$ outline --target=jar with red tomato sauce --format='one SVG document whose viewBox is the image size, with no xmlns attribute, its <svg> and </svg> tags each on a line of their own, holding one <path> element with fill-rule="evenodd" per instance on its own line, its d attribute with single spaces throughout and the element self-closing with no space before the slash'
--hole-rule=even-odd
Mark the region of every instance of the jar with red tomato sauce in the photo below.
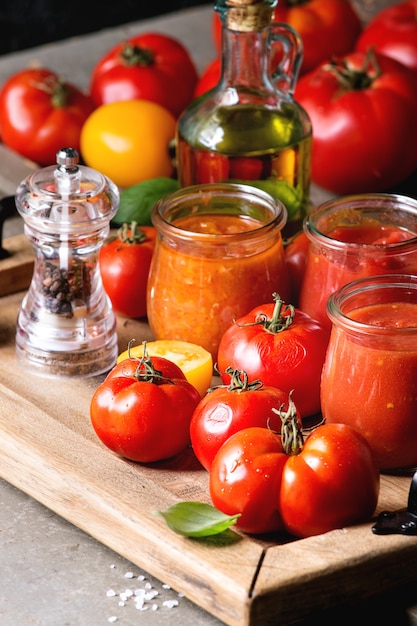
<svg viewBox="0 0 417 626">
<path fill-rule="evenodd" d="M 211 353 L 215 363 L 220 338 L 234 320 L 247 313 L 254 307 L 270 301 L 273 293 L 278 292 L 284 300 L 289 296 L 289 286 L 281 231 L 286 222 L 287 213 L 283 204 L 268 194 L 253 187 L 229 183 L 214 183 L 187 187 L 166 196 L 153 207 L 152 221 L 157 231 L 156 243 L 148 281 L 147 311 L 149 324 L 156 339 L 173 339 L 186 341 L 202 346 Z"/>
<path fill-rule="evenodd" d="M 345 284 L 364 277 L 389 273 L 417 274 L 417 200 L 404 196 L 393 194 L 361 194 L 346 196 L 331 200 L 313 209 L 304 221 L 304 230 L 310 241 L 307 256 L 306 266 L 300 290 L 299 305 L 301 309 L 330 328 L 330 322 L 326 310 L 326 304 L 330 295 Z"/>
<path fill-rule="evenodd" d="M 414 471 L 417 467 L 417 275 L 387 274 L 353 281 L 330 296 L 327 309 L 332 328 L 321 379 L 321 405 L 323 417 L 327 423 L 345 423 L 359 431 L 369 442 L 381 471 Z"/>
</svg>

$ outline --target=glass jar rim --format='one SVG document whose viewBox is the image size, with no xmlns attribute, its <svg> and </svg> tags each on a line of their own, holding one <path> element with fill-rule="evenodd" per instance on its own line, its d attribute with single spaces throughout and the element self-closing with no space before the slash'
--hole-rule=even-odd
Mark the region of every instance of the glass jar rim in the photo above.
<svg viewBox="0 0 417 626">
<path fill-rule="evenodd" d="M 397 212 L 401 210 L 412 215 L 417 219 L 417 199 L 403 195 L 390 193 L 367 193 L 347 195 L 331 199 L 313 208 L 304 220 L 303 229 L 309 240 L 321 244 L 327 248 L 346 251 L 351 250 L 358 254 L 358 251 L 370 251 L 374 253 L 383 249 L 385 253 L 395 251 L 413 246 L 417 243 L 417 235 L 398 242 L 378 243 L 369 243 L 347 242 L 336 239 L 319 230 L 316 224 L 317 220 L 334 208 L 335 213 L 343 208 L 360 209 L 364 211 L 375 211 L 380 208 L 385 209 L 391 209 Z"/>
<path fill-rule="evenodd" d="M 404 293 L 412 291 L 416 293 L 415 301 L 417 304 L 417 274 L 385 274 L 360 278 L 341 287 L 329 296 L 326 306 L 327 313 L 330 320 L 336 326 L 357 334 L 367 334 L 371 331 L 373 336 L 383 336 L 395 334 L 397 337 L 401 336 L 416 335 L 417 323 L 413 326 L 403 327 L 382 327 L 355 320 L 349 316 L 349 312 L 343 311 L 343 307 L 351 300 L 360 296 L 370 295 L 374 296 L 378 290 L 397 290 Z M 371 304 L 377 304 L 378 300 L 374 302 L 364 302 L 349 310 L 355 310 Z M 394 302 L 407 302 L 401 298 Z"/>
<path fill-rule="evenodd" d="M 151 220 L 157 231 L 185 241 L 193 241 L 207 244 L 226 243 L 237 243 L 243 240 L 254 239 L 264 236 L 273 229 L 282 230 L 287 220 L 287 210 L 283 203 L 266 192 L 250 185 L 225 182 L 227 183 L 211 183 L 201 184 L 184 187 L 166 195 L 155 204 L 151 213 Z M 252 229 L 234 233 L 203 233 L 184 229 L 167 219 L 167 213 L 181 204 L 194 210 L 194 215 L 199 214 L 195 206 L 203 206 L 205 196 L 208 198 L 217 195 L 230 203 L 228 215 L 255 217 L 250 212 L 242 210 L 241 205 L 237 211 L 230 212 L 230 207 L 237 197 L 249 201 L 247 206 L 267 208 L 271 213 L 271 218 Z M 207 213 L 214 215 L 221 214 L 220 210 L 210 211 L 209 201 L 207 201 Z"/>
</svg>

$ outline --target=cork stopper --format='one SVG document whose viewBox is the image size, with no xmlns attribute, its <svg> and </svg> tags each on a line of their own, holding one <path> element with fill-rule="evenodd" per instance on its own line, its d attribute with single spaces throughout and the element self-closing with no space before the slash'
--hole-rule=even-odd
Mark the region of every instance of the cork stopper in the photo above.
<svg viewBox="0 0 417 626">
<path fill-rule="evenodd" d="M 273 9 L 277 5 L 277 0 L 218 0 L 216 4 L 215 8 L 220 14 L 226 26 L 232 30 L 244 32 L 256 31 L 261 30 L 269 25 L 272 19 Z"/>
</svg>

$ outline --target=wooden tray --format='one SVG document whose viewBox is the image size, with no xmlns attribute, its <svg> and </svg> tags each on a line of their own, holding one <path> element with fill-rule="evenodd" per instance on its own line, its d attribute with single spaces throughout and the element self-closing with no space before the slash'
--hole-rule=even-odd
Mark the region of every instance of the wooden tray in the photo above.
<svg viewBox="0 0 417 626">
<path fill-rule="evenodd" d="M 181 500 L 208 500 L 207 474 L 198 463 L 190 450 L 175 460 L 150 466 L 136 464 L 119 458 L 101 444 L 92 429 L 89 418 L 89 399 L 102 378 L 78 380 L 50 380 L 31 375 L 21 369 L 15 360 L 14 337 L 16 316 L 22 293 L 1 298 L 0 312 L 0 474 L 5 479 L 103 543 L 179 591 L 230 626 L 259 626 L 287 624 L 330 607 L 367 598 L 417 579 L 417 538 L 398 535 L 377 536 L 372 533 L 370 523 L 334 531 L 312 538 L 283 543 L 242 536 L 232 531 L 208 540 L 192 540 L 177 535 L 169 530 L 160 516 L 153 513 Z M 378 511 L 406 508 L 410 483 L 410 477 L 383 476 Z M 129 339 L 134 338 L 138 342 L 152 338 L 146 323 L 118 319 L 119 349 L 124 349 Z"/>
<path fill-rule="evenodd" d="M 34 261 L 34 256 L 33 247 L 26 236 L 21 234 L 3 240 L 3 247 L 11 256 L 0 260 L 0 297 L 27 289 L 29 286 L 33 275 Z"/>
</svg>

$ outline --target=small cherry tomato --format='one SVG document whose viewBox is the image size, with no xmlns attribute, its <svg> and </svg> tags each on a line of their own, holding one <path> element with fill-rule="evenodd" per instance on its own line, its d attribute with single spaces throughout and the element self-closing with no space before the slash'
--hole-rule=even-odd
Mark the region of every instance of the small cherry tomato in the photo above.
<svg viewBox="0 0 417 626">
<path fill-rule="evenodd" d="M 190 426 L 191 443 L 196 456 L 205 469 L 209 470 L 214 457 L 220 447 L 234 432 L 250 426 L 259 426 L 266 427 L 271 420 L 271 427 L 280 427 L 280 421 L 272 411 L 273 406 L 277 409 L 288 405 L 288 394 L 274 387 L 264 387 L 259 380 L 249 382 L 245 372 L 228 368 L 227 372 L 231 377 L 230 385 L 222 385 L 212 388 L 203 398 L 194 411 Z"/>
</svg>

